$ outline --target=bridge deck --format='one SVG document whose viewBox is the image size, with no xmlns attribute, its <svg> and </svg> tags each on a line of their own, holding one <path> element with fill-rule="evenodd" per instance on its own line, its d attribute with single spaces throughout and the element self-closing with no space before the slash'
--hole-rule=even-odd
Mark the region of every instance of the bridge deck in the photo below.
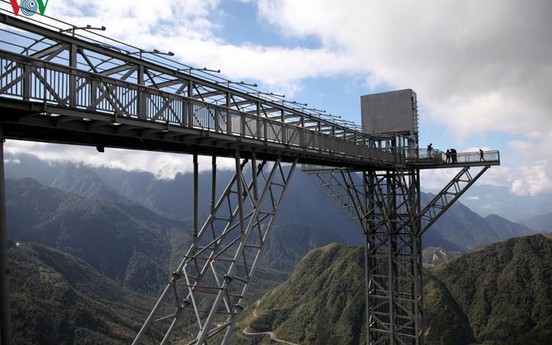
<svg viewBox="0 0 552 345">
<path fill-rule="evenodd" d="M 261 159 L 274 160 L 278 157 L 287 162 L 359 169 L 388 169 L 413 167 L 423 169 L 448 167 L 438 157 L 424 158 L 417 152 L 409 152 L 410 137 L 402 135 L 366 134 L 354 127 L 328 119 L 314 109 L 292 106 L 296 102 L 289 102 L 274 96 L 264 97 L 262 92 L 245 88 L 241 82 L 238 88 L 230 87 L 230 80 L 191 73 L 193 68 L 183 65 L 172 65 L 153 59 L 142 58 L 145 52 L 139 49 L 139 57 L 129 50 L 137 47 L 114 47 L 65 30 L 56 31 L 0 13 L 0 24 L 7 25 L 1 34 L 7 36 L 2 42 L 12 42 L 0 48 L 0 120 L 6 138 L 94 146 L 101 150 L 106 147 L 187 153 L 233 157 L 238 150 L 243 157 L 255 155 Z M 499 154 L 484 164 L 469 157 L 453 165 L 499 165 Z"/>
<path fill-rule="evenodd" d="M 0 97 L 0 120 L 6 138 L 11 139 L 39 141 L 52 143 L 94 146 L 100 150 L 108 147 L 117 148 L 179 153 L 194 153 L 202 155 L 213 155 L 221 157 L 235 157 L 235 152 L 240 151 L 241 157 L 248 158 L 254 153 L 257 158 L 272 161 L 279 157 L 285 162 L 292 162 L 297 159 L 300 163 L 357 168 L 362 169 L 377 167 L 394 167 L 394 162 L 386 157 L 394 156 L 379 149 L 359 147 L 359 151 L 354 154 L 347 150 L 339 149 L 346 144 L 323 137 L 328 144 L 336 150 L 321 146 L 300 145 L 307 140 L 316 140 L 309 137 L 309 133 L 300 132 L 297 144 L 265 140 L 241 134 L 229 134 L 225 131 L 219 131 L 193 126 L 185 127 L 121 117 L 117 118 L 115 123 L 112 116 L 79 110 L 63 108 L 41 103 L 23 101 Z M 373 152 L 363 156 L 363 152 Z"/>
</svg>

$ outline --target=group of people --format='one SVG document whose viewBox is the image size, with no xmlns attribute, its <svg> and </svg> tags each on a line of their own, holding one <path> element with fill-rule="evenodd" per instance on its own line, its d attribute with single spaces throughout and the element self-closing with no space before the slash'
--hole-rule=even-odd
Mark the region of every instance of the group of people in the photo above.
<svg viewBox="0 0 552 345">
<path fill-rule="evenodd" d="M 457 163 L 457 153 L 456 149 L 452 148 L 446 150 L 446 163 Z"/>
<path fill-rule="evenodd" d="M 446 150 L 446 163 L 457 163 L 457 153 L 456 149 L 452 148 Z M 433 150 L 432 143 L 430 143 L 427 147 L 427 155 L 429 159 L 430 157 L 431 159 Z"/>
<path fill-rule="evenodd" d="M 446 159 L 446 163 L 457 163 L 457 153 L 456 149 L 452 148 L 446 150 L 446 155 L 445 153 Z M 484 153 L 483 149 L 479 149 L 479 161 L 481 162 L 485 162 Z M 428 153 L 428 157 L 431 157 L 431 155 L 433 148 L 431 143 L 430 143 L 427 148 Z"/>
</svg>

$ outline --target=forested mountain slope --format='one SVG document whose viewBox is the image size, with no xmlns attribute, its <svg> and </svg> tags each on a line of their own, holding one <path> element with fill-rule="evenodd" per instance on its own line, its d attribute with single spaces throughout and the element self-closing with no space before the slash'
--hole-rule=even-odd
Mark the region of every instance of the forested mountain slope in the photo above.
<svg viewBox="0 0 552 345">
<path fill-rule="evenodd" d="M 17 245 L 13 244 L 8 252 L 10 272 L 9 279 L 11 290 L 10 294 L 13 325 L 14 345 L 38 344 L 42 345 L 79 344 L 93 344 L 122 345 L 130 343 L 154 302 L 150 297 L 136 294 L 125 288 L 98 272 L 85 262 L 66 253 L 38 244 L 23 244 Z"/>
<path fill-rule="evenodd" d="M 511 239 L 461 256 L 427 271 L 425 277 L 425 335 L 427 344 L 469 344 L 474 341 L 497 345 L 552 344 L 552 240 L 540 235 Z M 266 295 L 257 310 L 258 317 L 249 325 L 256 330 L 273 331 L 279 338 L 302 344 L 327 344 L 330 338 L 332 344 L 360 344 L 364 336 L 362 326 L 364 320 L 363 251 L 359 248 L 333 244 L 310 252 L 297 266 L 290 279 Z"/>
</svg>

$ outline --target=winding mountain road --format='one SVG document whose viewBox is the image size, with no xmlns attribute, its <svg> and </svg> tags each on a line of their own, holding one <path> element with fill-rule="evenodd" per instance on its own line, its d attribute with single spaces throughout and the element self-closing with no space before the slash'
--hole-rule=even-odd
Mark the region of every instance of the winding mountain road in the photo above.
<svg viewBox="0 0 552 345">
<path fill-rule="evenodd" d="M 271 340 L 272 340 L 279 343 L 291 345 L 301 345 L 296 343 L 286 341 L 281 339 L 278 339 L 273 332 L 268 331 L 262 332 L 253 332 L 250 327 L 247 327 L 241 332 L 245 335 L 250 336 L 265 335 L 269 335 Z M 262 300 L 258 300 L 255 304 L 255 309 L 254 309 L 252 314 L 253 316 L 253 320 L 258 317 L 256 310 Z"/>
</svg>

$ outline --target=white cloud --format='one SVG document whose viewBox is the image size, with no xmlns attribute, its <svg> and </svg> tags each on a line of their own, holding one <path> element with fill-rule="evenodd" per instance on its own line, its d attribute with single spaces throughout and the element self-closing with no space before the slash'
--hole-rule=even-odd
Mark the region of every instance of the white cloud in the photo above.
<svg viewBox="0 0 552 345">
<path fill-rule="evenodd" d="M 152 33 L 161 38 L 165 36 L 174 37 L 179 33 L 184 34 L 188 37 L 214 38 L 213 32 L 216 28 L 216 12 L 220 0 L 156 0 L 155 2 L 122 0 L 117 1 L 107 0 L 74 0 L 72 1 L 52 1 L 48 7 L 48 14 L 80 25 L 89 24 L 96 26 L 107 26 L 109 37 L 122 38 L 131 38 L 128 42 L 146 44 L 154 42 L 142 41 L 143 36 L 147 39 L 152 37 Z"/>
<path fill-rule="evenodd" d="M 21 164 L 21 161 L 19 159 L 15 158 L 4 158 L 4 164 L 10 164 L 17 165 Z"/>
<path fill-rule="evenodd" d="M 278 0 L 257 0 L 261 15 L 286 35 L 302 37 L 310 35 L 319 38 L 326 48 L 348 55 L 353 66 L 341 66 L 343 71 L 354 70 L 367 76 L 367 85 L 387 84 L 400 88 L 414 88 L 427 112 L 427 119 L 443 126 L 459 142 L 473 135 L 484 137 L 493 132 L 517 136 L 520 140 L 507 148 L 513 156 L 502 161 L 508 166 L 508 160 L 515 161 L 517 166 L 506 169 L 504 174 L 489 174 L 498 178 L 494 183 L 509 182 L 513 192 L 525 193 L 551 192 L 552 151 L 550 143 L 552 130 L 552 99 L 549 95 L 549 86 L 552 81 L 552 39 L 552 2 L 546 0 L 518 1 L 513 0 L 471 1 L 388 1 L 346 0 L 338 2 L 329 0 Z"/>
<path fill-rule="evenodd" d="M 385 1 L 347 0 L 339 2 L 328 0 L 281 1 L 257 0 L 260 12 L 265 18 L 287 35 L 314 35 L 324 42 L 326 49 L 349 55 L 354 67 L 334 67 L 370 73 L 367 77 L 393 85 L 414 88 L 431 111 L 433 119 L 453 128 L 463 136 L 488 129 L 525 132 L 529 124 L 542 121 L 549 126 L 552 121 L 547 115 L 552 104 L 552 99 L 546 95 L 552 76 L 552 25 L 548 17 L 552 12 L 552 4 L 548 1 L 469 1 L 465 2 L 436 0 L 420 2 L 408 1 Z M 522 115 L 527 122 L 518 123 Z"/>
<path fill-rule="evenodd" d="M 76 0 L 69 2 L 53 2 L 48 8 L 49 12 L 66 21 L 80 25 L 107 26 L 105 35 L 144 49 L 155 49 L 174 52 L 177 60 L 195 66 L 221 70 L 224 76 L 237 81 L 252 79 L 271 91 L 292 96 L 301 89 L 299 82 L 306 78 L 341 73 L 347 70 L 347 66 L 355 66 L 347 53 L 331 48 L 312 49 L 301 47 L 285 47 L 269 45 L 257 45 L 246 42 L 239 45 L 228 44 L 220 37 L 221 31 L 233 29 L 220 26 L 225 14 L 221 6 L 220 0 L 182 0 L 159 0 L 154 2 L 122 0 L 117 1 L 101 0 L 91 2 L 84 0 Z M 253 18 L 243 18 L 243 20 L 256 20 Z"/>
<path fill-rule="evenodd" d="M 100 153 L 93 147 L 62 145 L 58 145 L 35 142 L 8 140 L 5 144 L 4 148 L 8 156 L 15 157 L 19 154 L 29 154 L 41 160 L 52 162 L 71 163 L 81 164 L 92 167 L 104 167 L 129 171 L 137 171 L 150 172 L 158 179 L 172 179 L 179 173 L 185 174 L 193 171 L 192 155 L 180 154 L 174 154 L 158 152 L 154 153 L 145 151 L 135 151 L 106 148 L 104 153 Z M 234 160 L 221 158 L 217 160 L 217 169 L 226 170 L 235 168 Z M 211 157 L 199 156 L 199 171 L 211 171 Z"/>
</svg>

